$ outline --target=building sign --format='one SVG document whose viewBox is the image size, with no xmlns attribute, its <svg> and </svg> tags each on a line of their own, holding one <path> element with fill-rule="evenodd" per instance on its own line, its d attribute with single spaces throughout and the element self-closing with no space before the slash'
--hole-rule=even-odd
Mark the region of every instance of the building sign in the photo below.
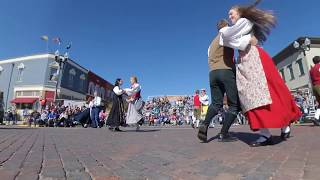
<svg viewBox="0 0 320 180">
<path fill-rule="evenodd" d="M 88 85 L 87 94 L 91 96 L 93 96 L 95 91 L 99 94 L 97 95 L 100 96 L 103 100 L 107 100 L 112 96 L 111 92 L 113 88 L 113 85 L 99 76 L 90 71 L 89 70 L 88 77 L 89 81 Z"/>
<path fill-rule="evenodd" d="M 67 61 L 64 65 L 64 69 L 63 71 L 61 83 L 61 87 L 77 92 L 85 95 L 87 91 L 87 84 L 88 82 L 87 73 L 83 71 L 80 67 L 75 66 L 75 65 L 68 62 Z"/>
</svg>

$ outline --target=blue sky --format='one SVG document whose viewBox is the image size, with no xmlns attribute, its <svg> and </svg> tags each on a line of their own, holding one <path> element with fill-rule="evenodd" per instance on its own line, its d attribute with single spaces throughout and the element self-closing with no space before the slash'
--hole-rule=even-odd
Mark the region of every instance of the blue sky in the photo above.
<svg viewBox="0 0 320 180">
<path fill-rule="evenodd" d="M 68 0 L 31 0 L 27 1 L 9 0 L 2 0 L 0 8 L 0 20 L 1 24 L 0 33 L 0 59 L 42 53 L 46 51 L 46 44 L 39 39 L 42 34 L 51 37 L 59 36 L 63 42 L 72 41 L 73 45 L 69 56 L 83 66 L 95 72 L 112 83 L 114 79 L 120 77 L 125 80 L 125 86 L 129 85 L 129 76 L 137 75 L 143 88 L 143 97 L 153 95 L 192 94 L 195 89 L 205 88 L 209 89 L 208 80 L 207 49 L 210 42 L 216 34 L 215 23 L 222 18 L 227 18 L 227 13 L 230 7 L 236 4 L 249 4 L 252 0 L 203 0 L 199 1 L 193 0 L 95 0 L 88 1 Z M 301 36 L 320 36 L 320 30 L 318 7 L 320 7 L 320 1 L 316 0 L 265 0 L 258 6 L 263 9 L 273 10 L 278 19 L 278 25 L 272 32 L 264 47 L 272 56 L 287 46 L 294 40 Z M 50 49 L 54 51 L 57 47 L 51 42 Z"/>
</svg>

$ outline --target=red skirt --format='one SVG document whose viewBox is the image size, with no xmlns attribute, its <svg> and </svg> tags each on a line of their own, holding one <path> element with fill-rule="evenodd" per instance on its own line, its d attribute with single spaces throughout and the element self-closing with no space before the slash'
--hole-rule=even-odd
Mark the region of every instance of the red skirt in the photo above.
<svg viewBox="0 0 320 180">
<path fill-rule="evenodd" d="M 301 112 L 294 101 L 293 97 L 285 83 L 281 77 L 276 67 L 273 62 L 272 58 L 261 48 L 257 46 L 259 53 L 260 57 L 265 74 L 272 101 L 272 104 L 260 107 L 246 112 L 246 116 L 249 122 L 251 130 L 257 130 L 261 128 L 280 128 L 284 127 L 297 120 L 298 120 L 301 115 Z"/>
</svg>

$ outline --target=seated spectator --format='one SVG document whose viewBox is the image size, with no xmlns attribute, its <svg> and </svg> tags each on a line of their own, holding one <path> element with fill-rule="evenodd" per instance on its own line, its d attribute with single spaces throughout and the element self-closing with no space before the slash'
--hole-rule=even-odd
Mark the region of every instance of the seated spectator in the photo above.
<svg viewBox="0 0 320 180">
<path fill-rule="evenodd" d="M 46 122 L 47 124 L 48 118 L 48 114 L 46 110 L 42 110 L 41 116 L 39 122 L 39 126 L 45 126 Z"/>
<path fill-rule="evenodd" d="M 37 110 L 35 110 L 31 113 L 31 117 L 29 122 L 29 126 L 31 126 L 32 122 L 34 123 L 34 127 L 36 127 L 37 124 L 40 119 L 41 115 Z"/>
<path fill-rule="evenodd" d="M 149 118 L 149 126 L 153 125 L 152 126 L 155 124 L 154 123 L 154 115 L 150 115 Z"/>
</svg>

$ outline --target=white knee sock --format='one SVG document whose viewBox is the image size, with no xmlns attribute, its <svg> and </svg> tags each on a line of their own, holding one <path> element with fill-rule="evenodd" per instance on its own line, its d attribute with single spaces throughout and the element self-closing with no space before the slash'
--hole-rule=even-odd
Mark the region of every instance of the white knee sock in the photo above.
<svg viewBox="0 0 320 180">
<path fill-rule="evenodd" d="M 289 133 L 291 129 L 290 130 L 290 126 L 286 126 L 286 127 L 281 128 L 281 132 L 284 133 Z"/>
<path fill-rule="evenodd" d="M 260 135 L 263 135 L 261 136 L 255 141 L 259 142 L 263 142 L 267 140 L 266 137 L 269 138 L 271 137 L 271 134 L 269 130 L 270 129 L 262 128 L 260 130 Z"/>
</svg>

